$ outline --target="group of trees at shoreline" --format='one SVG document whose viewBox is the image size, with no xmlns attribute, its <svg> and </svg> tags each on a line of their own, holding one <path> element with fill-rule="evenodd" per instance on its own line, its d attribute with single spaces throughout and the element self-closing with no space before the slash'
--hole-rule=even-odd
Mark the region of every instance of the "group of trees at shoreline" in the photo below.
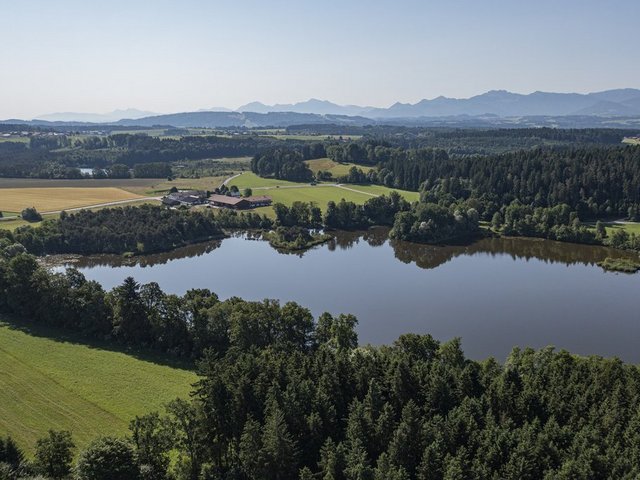
<svg viewBox="0 0 640 480">
<path fill-rule="evenodd" d="M 223 237 L 223 232 L 211 212 L 172 210 L 150 205 L 141 205 L 101 209 L 96 211 L 86 210 L 68 214 L 64 211 L 58 219 L 46 220 L 36 227 L 28 226 L 19 227 L 11 236 L 30 252 L 36 254 L 55 254 L 66 253 L 85 254 L 108 253 L 120 254 L 129 252 L 134 253 L 149 253 L 169 250 L 189 243 Z"/>
</svg>

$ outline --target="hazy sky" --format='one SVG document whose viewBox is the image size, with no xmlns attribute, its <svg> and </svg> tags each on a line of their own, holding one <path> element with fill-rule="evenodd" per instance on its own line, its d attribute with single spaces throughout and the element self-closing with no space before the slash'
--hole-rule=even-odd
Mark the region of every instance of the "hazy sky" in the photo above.
<svg viewBox="0 0 640 480">
<path fill-rule="evenodd" d="M 313 97 L 345 104 L 387 106 L 396 101 L 411 102 L 438 96 L 468 97 L 494 88 L 526 93 L 537 90 L 584 92 L 623 87 L 640 87 L 640 0 L 460 0 L 340 0 L 276 0 L 144 1 L 0 0 L 0 118 L 29 118 L 45 113 L 66 111 L 101 112 L 130 107 L 165 113 L 221 106 L 235 108 L 254 99 L 266 103 L 292 103 Z"/>
</svg>

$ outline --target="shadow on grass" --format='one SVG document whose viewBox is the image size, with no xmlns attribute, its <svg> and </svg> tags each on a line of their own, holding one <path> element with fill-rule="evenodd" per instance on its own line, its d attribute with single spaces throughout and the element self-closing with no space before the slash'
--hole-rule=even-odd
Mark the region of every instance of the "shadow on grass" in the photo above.
<svg viewBox="0 0 640 480">
<path fill-rule="evenodd" d="M 93 339 L 74 332 L 55 327 L 33 323 L 13 316 L 2 314 L 0 318 L 0 327 L 7 327 L 11 329 L 20 331 L 34 337 L 45 338 L 57 342 L 83 346 L 93 349 L 125 354 L 139 360 L 159 365 L 187 371 L 196 371 L 195 362 L 174 357 L 170 355 L 150 349 L 131 347 L 118 344 L 114 341 Z"/>
</svg>

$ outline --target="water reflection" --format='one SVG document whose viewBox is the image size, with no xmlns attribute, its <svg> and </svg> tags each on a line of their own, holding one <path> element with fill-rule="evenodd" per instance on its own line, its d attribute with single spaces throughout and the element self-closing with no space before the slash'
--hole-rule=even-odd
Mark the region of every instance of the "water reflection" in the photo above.
<svg viewBox="0 0 640 480">
<path fill-rule="evenodd" d="M 530 238 L 484 238 L 467 245 L 447 246 L 427 245 L 395 240 L 388 240 L 388 228 L 377 227 L 365 231 L 333 232 L 334 238 L 326 243 L 304 251 L 289 251 L 272 248 L 279 254 L 296 256 L 301 258 L 314 250 L 323 249 L 333 252 L 337 250 L 348 251 L 363 242 L 372 247 L 381 247 L 388 243 L 393 250 L 395 258 L 406 264 L 414 264 L 423 269 L 434 269 L 459 256 L 485 254 L 493 257 L 499 255 L 508 255 L 514 260 L 527 260 L 535 259 L 550 263 L 559 263 L 567 265 L 583 264 L 592 266 L 608 257 L 638 259 L 636 254 L 606 247 L 575 244 Z M 50 264 L 72 264 L 79 268 L 88 268 L 100 266 L 120 267 L 125 266 L 149 267 L 165 264 L 174 260 L 204 256 L 221 247 L 223 240 L 218 240 L 179 248 L 170 252 L 127 258 L 119 255 L 75 256 L 54 256 L 49 259 Z M 254 241 L 263 241 L 260 236 L 247 233 L 235 233 L 231 237 Z"/>
<path fill-rule="evenodd" d="M 632 253 L 604 247 L 574 244 L 539 239 L 525 238 L 485 238 L 466 246 L 431 246 L 391 240 L 390 244 L 394 251 L 396 258 L 404 263 L 414 263 L 421 268 L 430 269 L 435 268 L 461 255 L 487 254 L 493 257 L 500 255 L 508 255 L 514 260 L 522 259 L 526 260 L 537 259 L 549 263 L 561 263 L 567 265 L 581 264 L 586 265 L 595 265 L 608 257 L 638 258 Z"/>
</svg>

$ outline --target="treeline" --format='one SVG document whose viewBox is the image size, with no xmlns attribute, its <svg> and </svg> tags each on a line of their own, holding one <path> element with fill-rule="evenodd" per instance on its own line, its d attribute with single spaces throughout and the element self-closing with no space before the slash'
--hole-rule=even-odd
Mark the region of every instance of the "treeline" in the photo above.
<svg viewBox="0 0 640 480">
<path fill-rule="evenodd" d="M 532 149 L 541 147 L 570 146 L 620 145 L 623 138 L 632 134 L 632 130 L 586 128 L 582 129 L 564 129 L 543 127 L 545 128 L 487 129 L 450 129 L 446 128 L 418 129 L 399 135 L 384 134 L 378 138 L 394 146 L 407 149 L 426 148 L 444 149 L 451 157 L 481 156 L 512 152 L 524 149 Z"/>
<path fill-rule="evenodd" d="M 600 222 L 595 230 L 582 225 L 577 213 L 571 209 L 568 205 L 564 204 L 549 208 L 538 207 L 534 208 L 528 205 L 523 205 L 517 201 L 495 213 L 492 219 L 492 227 L 508 236 L 516 236 L 537 237 L 560 241 L 589 244 L 603 244 L 606 236 L 606 231 Z"/>
<path fill-rule="evenodd" d="M 327 147 L 327 153 L 338 159 L 345 154 L 350 162 L 378 165 L 376 175 L 368 174 L 369 181 L 391 187 L 412 190 L 421 189 L 440 199 L 447 197 L 458 200 L 474 199 L 478 204 L 478 211 L 487 221 L 500 208 L 516 200 L 534 207 L 550 207 L 567 203 L 583 220 L 606 216 L 627 216 L 630 210 L 637 211 L 640 205 L 640 149 L 632 146 L 626 147 L 542 148 L 486 157 L 452 158 L 443 150 L 422 149 L 412 150 L 397 149 L 370 144 L 356 146 L 348 145 Z M 338 150 L 342 153 L 335 157 Z"/>
<path fill-rule="evenodd" d="M 235 297 L 224 302 L 206 290 L 192 290 L 182 297 L 164 294 L 155 284 L 140 286 L 131 278 L 107 294 L 94 282 L 86 282 L 78 272 L 51 273 L 38 266 L 33 257 L 21 253 L 10 255 L 5 247 L 0 265 L 0 307 L 31 321 L 110 336 L 114 340 L 200 356 L 199 380 L 192 399 L 170 402 L 164 411 L 133 418 L 127 438 L 98 438 L 72 462 L 73 441 L 67 432 L 51 432 L 37 443 L 35 462 L 16 461 L 15 447 L 0 449 L 5 478 L 17 478 L 19 469 L 52 478 L 64 478 L 72 472 L 80 480 L 124 479 L 351 480 L 556 479 L 635 478 L 640 475 L 640 370 L 616 359 L 584 358 L 547 348 L 538 351 L 514 349 L 503 365 L 492 359 L 476 362 L 465 357 L 459 339 L 442 343 L 427 335 L 404 334 L 390 346 L 358 346 L 355 316 L 322 314 L 316 320 L 307 309 L 293 303 L 247 302 Z"/>
<path fill-rule="evenodd" d="M 69 214 L 63 212 L 58 219 L 45 220 L 38 227 L 24 226 L 17 228 L 12 236 L 15 241 L 20 243 L 30 252 L 38 255 L 47 254 L 73 253 L 84 254 L 109 253 L 120 254 L 129 252 L 134 253 L 149 253 L 169 250 L 190 243 L 221 237 L 223 233 L 212 213 L 207 211 L 187 211 L 166 209 L 160 206 L 143 205 L 136 207 L 131 206 L 102 209 L 96 211 L 84 210 Z"/>
<path fill-rule="evenodd" d="M 109 170 L 115 164 L 124 165 L 130 169 L 139 164 L 154 163 L 161 163 L 165 164 L 178 161 L 214 158 L 250 156 L 278 147 L 295 149 L 301 152 L 310 152 L 315 148 L 307 142 L 284 140 L 269 137 L 244 135 L 230 138 L 219 136 L 186 136 L 178 138 L 161 138 L 140 134 L 116 134 L 104 137 L 88 137 L 71 143 L 68 136 L 44 137 L 32 137 L 33 146 L 29 149 L 24 143 L 10 142 L 0 142 L 0 176 L 10 177 L 61 178 L 80 178 L 78 166 Z"/>
</svg>

